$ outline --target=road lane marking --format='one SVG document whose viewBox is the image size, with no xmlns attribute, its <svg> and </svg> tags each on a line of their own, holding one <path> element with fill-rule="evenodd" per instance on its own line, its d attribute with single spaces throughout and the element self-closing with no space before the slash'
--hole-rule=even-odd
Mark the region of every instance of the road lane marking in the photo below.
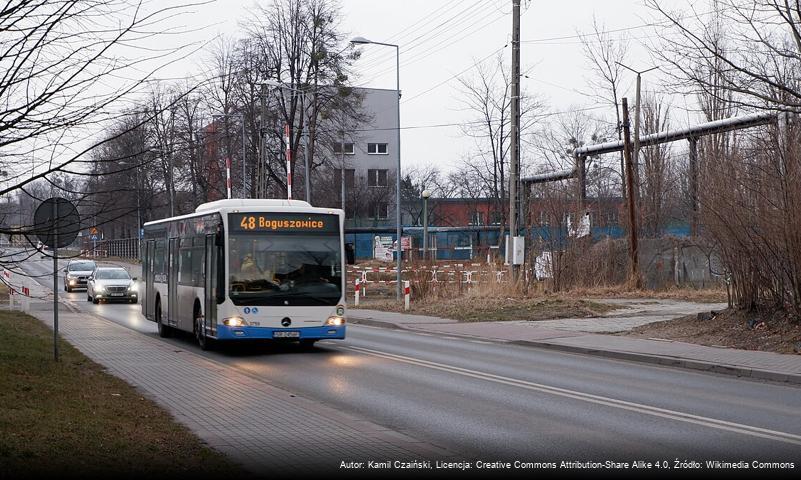
<svg viewBox="0 0 801 480">
<path fill-rule="evenodd" d="M 607 406 L 630 411 L 694 424 L 797 445 L 801 445 L 801 435 L 778 431 L 707 417 L 601 396 L 527 381 L 420 359 L 354 346 L 346 346 L 342 348 L 386 359 L 488 381 L 539 392 Z"/>
</svg>

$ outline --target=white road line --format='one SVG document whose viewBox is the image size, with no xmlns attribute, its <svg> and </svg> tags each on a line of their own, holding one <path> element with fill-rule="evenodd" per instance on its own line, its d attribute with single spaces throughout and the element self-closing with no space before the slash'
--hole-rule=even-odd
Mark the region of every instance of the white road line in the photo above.
<svg viewBox="0 0 801 480">
<path fill-rule="evenodd" d="M 660 408 L 642 404 L 550 386 L 454 366 L 353 346 L 346 346 L 342 348 L 382 358 L 479 379 L 540 392 L 574 399 L 640 413 L 738 433 L 797 445 L 801 445 L 801 435 L 772 430 Z"/>
</svg>

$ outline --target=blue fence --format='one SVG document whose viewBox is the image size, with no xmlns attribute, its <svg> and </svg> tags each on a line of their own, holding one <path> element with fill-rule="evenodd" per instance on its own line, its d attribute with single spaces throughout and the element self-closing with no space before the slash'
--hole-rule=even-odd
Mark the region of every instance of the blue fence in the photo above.
<svg viewBox="0 0 801 480">
<path fill-rule="evenodd" d="M 489 251 L 497 251 L 499 229 L 494 227 L 429 227 L 430 249 L 436 249 L 436 260 L 468 260 L 478 258 L 485 258 Z M 373 244 L 375 236 L 388 237 L 396 241 L 396 231 L 384 228 L 377 228 L 346 232 L 345 241 L 354 244 L 356 258 L 363 260 L 373 258 Z M 557 243 L 564 240 L 568 234 L 564 228 L 556 230 L 549 227 L 532 227 L 531 232 L 533 238 L 552 241 L 555 234 Z M 603 227 L 592 227 L 591 232 L 593 240 L 597 241 L 607 237 L 618 238 L 625 236 L 624 228 L 616 225 Z M 404 236 L 411 236 L 415 258 L 421 258 L 423 233 L 421 227 L 404 227 Z M 688 237 L 690 232 L 689 224 L 676 224 L 666 227 L 664 234 L 679 237 Z"/>
</svg>

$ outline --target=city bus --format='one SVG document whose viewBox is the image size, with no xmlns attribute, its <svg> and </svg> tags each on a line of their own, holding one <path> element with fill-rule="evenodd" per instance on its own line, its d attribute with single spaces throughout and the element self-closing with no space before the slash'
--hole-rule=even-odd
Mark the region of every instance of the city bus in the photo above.
<svg viewBox="0 0 801 480">
<path fill-rule="evenodd" d="M 176 331 L 192 333 L 203 350 L 217 342 L 252 339 L 291 340 L 309 346 L 322 339 L 344 339 L 346 332 L 345 302 L 344 213 L 338 209 L 316 208 L 300 200 L 228 199 L 201 204 L 194 213 L 145 223 L 142 265 L 144 287 L 141 304 L 144 316 L 157 324 L 159 335 L 166 338 Z"/>
</svg>

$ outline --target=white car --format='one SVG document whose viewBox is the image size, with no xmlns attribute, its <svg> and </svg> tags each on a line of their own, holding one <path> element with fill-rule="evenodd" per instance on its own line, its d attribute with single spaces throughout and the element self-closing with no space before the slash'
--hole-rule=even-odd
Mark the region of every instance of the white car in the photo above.
<svg viewBox="0 0 801 480">
<path fill-rule="evenodd" d="M 138 303 L 138 291 L 136 283 L 136 278 L 129 275 L 128 271 L 120 267 L 97 267 L 87 281 L 87 300 L 97 304 L 101 301 L 107 302 L 112 301 L 121 301 L 131 303 Z"/>
</svg>

